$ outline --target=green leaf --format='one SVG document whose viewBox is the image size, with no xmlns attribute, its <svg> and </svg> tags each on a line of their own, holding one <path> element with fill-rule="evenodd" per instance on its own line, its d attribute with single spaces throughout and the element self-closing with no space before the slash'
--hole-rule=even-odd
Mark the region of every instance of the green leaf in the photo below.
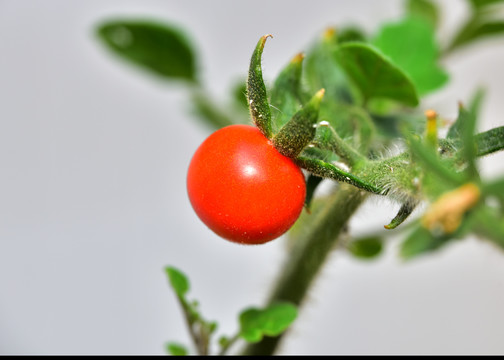
<svg viewBox="0 0 504 360">
<path fill-rule="evenodd" d="M 173 267 L 165 267 L 165 271 L 169 279 L 171 285 L 176 294 L 180 297 L 183 298 L 188 291 L 190 287 L 189 282 L 186 276 L 179 270 Z"/>
<path fill-rule="evenodd" d="M 482 206 L 473 214 L 474 222 L 474 230 L 477 234 L 481 235 L 490 240 L 496 244 L 500 247 L 504 249 L 504 216 L 495 209 L 493 209 L 488 206 Z"/>
<path fill-rule="evenodd" d="M 485 196 L 492 196 L 497 198 L 500 202 L 502 209 L 503 213 L 504 211 L 504 178 L 500 178 L 500 179 L 493 180 L 486 183 L 482 185 L 482 191 Z"/>
<path fill-rule="evenodd" d="M 293 305 L 289 303 L 276 303 L 264 309 L 251 308 L 244 311 L 240 314 L 240 336 L 248 342 L 254 343 L 260 341 L 264 335 L 269 336 L 275 336 L 279 335 L 286 330 L 297 317 L 297 308 Z"/>
<path fill-rule="evenodd" d="M 476 157 L 477 153 L 476 148 L 476 144 L 474 140 L 474 135 L 476 127 L 476 118 L 475 113 L 465 110 L 461 105 L 459 111 L 466 113 L 465 117 L 466 121 L 462 124 L 461 128 L 461 132 L 462 150 L 462 154 L 463 158 L 467 165 L 467 169 L 466 171 L 468 174 L 470 179 L 479 179 L 479 173 L 476 164 Z"/>
<path fill-rule="evenodd" d="M 499 127 L 475 135 L 474 139 L 476 146 L 477 156 L 482 156 L 490 154 L 494 152 L 504 150 L 504 126 Z"/>
<path fill-rule="evenodd" d="M 307 180 L 306 185 L 306 189 L 305 206 L 308 211 L 310 211 L 310 207 L 312 202 L 315 191 L 320 183 L 322 182 L 323 178 L 309 174 Z"/>
<path fill-rule="evenodd" d="M 475 10 L 479 11 L 486 7 L 504 2 L 503 0 L 469 0 L 469 2 Z"/>
<path fill-rule="evenodd" d="M 364 32 L 361 28 L 354 26 L 349 26 L 341 29 L 338 29 L 337 34 L 337 40 L 339 44 L 341 44 L 347 42 L 365 42 L 366 40 L 366 36 Z"/>
<path fill-rule="evenodd" d="M 273 37 L 270 35 L 264 35 L 258 42 L 251 58 L 247 81 L 247 97 L 251 116 L 255 124 L 268 139 L 272 137 L 272 130 L 270 106 L 269 104 L 266 87 L 263 80 L 261 62 L 262 55 L 265 44 L 268 37 Z"/>
<path fill-rule="evenodd" d="M 223 348 L 228 347 L 230 343 L 230 339 L 226 336 L 220 336 L 218 340 L 218 344 Z"/>
<path fill-rule="evenodd" d="M 445 236 L 437 237 L 433 235 L 430 231 L 419 225 L 401 245 L 400 251 L 400 255 L 405 259 L 411 259 L 418 256 L 438 249 L 446 243 L 449 238 Z"/>
<path fill-rule="evenodd" d="M 179 79 L 191 82 L 197 82 L 195 53 L 191 43 L 183 32 L 171 25 L 145 20 L 111 20 L 100 24 L 97 28 L 98 37 L 110 50 L 125 60 L 164 79 Z"/>
<path fill-rule="evenodd" d="M 420 255 L 429 253 L 439 249 L 454 239 L 462 239 L 479 227 L 481 230 L 481 217 L 482 209 L 487 207 L 477 206 L 464 213 L 460 226 L 452 233 L 437 233 L 436 231 L 432 232 L 422 226 L 418 226 L 401 245 L 400 252 L 401 256 L 405 259 L 410 259 Z M 500 228 L 504 231 L 504 226 Z M 492 231 L 492 235 L 496 234 Z"/>
<path fill-rule="evenodd" d="M 248 113 L 247 91 L 247 85 L 246 81 L 242 80 L 240 80 L 235 83 L 232 89 L 232 97 L 235 104 L 241 109 L 247 110 L 247 115 Z"/>
<path fill-rule="evenodd" d="M 362 43 L 345 43 L 338 48 L 334 53 L 336 59 L 348 75 L 360 89 L 365 101 L 374 98 L 386 98 L 398 101 L 406 105 L 413 106 L 418 105 L 419 101 L 415 87 L 411 80 L 405 73 L 389 60 L 375 48 L 369 45 Z"/>
<path fill-rule="evenodd" d="M 274 83 L 271 93 L 271 105 L 274 110 L 272 118 L 273 122 L 273 129 L 275 133 L 298 111 L 299 111 L 303 102 L 301 91 L 301 79 L 303 59 L 304 55 L 298 53 L 279 74 Z"/>
<path fill-rule="evenodd" d="M 439 21 L 439 11 L 436 5 L 432 1 L 428 0 L 408 0 L 406 3 L 406 10 L 409 16 L 421 19 L 427 22 L 434 28 L 436 28 Z"/>
<path fill-rule="evenodd" d="M 476 140 L 474 134 L 476 127 L 476 116 L 474 112 L 466 110 L 460 103 L 459 108 L 459 114 L 457 120 L 450 128 L 446 137 L 454 140 L 457 147 L 462 147 L 461 152 L 462 160 L 467 164 L 467 168 L 466 172 L 470 179 L 479 179 L 479 174 L 476 165 L 476 157 L 478 154 L 478 147 L 477 138 Z M 475 109 L 479 106 L 473 103 L 473 109 Z"/>
<path fill-rule="evenodd" d="M 471 19 L 463 25 L 450 44 L 447 49 L 446 52 L 452 51 L 458 48 L 464 47 L 476 41 L 492 36 L 504 35 L 504 21 L 488 19 L 485 15 L 476 14 L 474 18 Z"/>
<path fill-rule="evenodd" d="M 479 88 L 472 97 L 469 103 L 469 110 L 474 116 L 478 116 L 480 113 L 483 101 L 484 101 L 485 95 L 485 89 L 483 88 Z"/>
<path fill-rule="evenodd" d="M 462 127 L 465 125 L 462 125 L 468 121 L 467 116 L 468 118 L 469 114 L 467 111 L 461 111 L 463 108 L 461 104 L 459 104 L 459 112 L 456 120 L 450 127 L 446 136 L 447 139 L 452 139 L 458 144 L 460 143 L 461 131 Z"/>
<path fill-rule="evenodd" d="M 330 104 L 341 102 L 350 103 L 354 102 L 353 96 L 350 91 L 348 81 L 343 70 L 334 60 L 334 52 L 338 45 L 338 37 L 335 29 L 330 28 L 326 30 L 321 38 L 309 50 L 306 54 L 304 61 L 303 75 L 303 81 L 308 87 L 309 93 L 314 93 L 324 87 L 327 97 L 333 99 L 333 101 L 322 103 L 322 109 Z"/>
<path fill-rule="evenodd" d="M 385 25 L 373 41 L 373 44 L 392 60 L 392 62 L 409 75 L 417 90 L 420 96 L 439 88 L 447 82 L 448 76 L 446 72 L 440 68 L 438 64 L 439 52 L 433 28 L 425 21 L 416 17 L 412 17 L 396 23 Z"/>
<path fill-rule="evenodd" d="M 363 259 L 371 259 L 377 257 L 382 251 L 383 246 L 382 243 L 382 239 L 378 237 L 367 237 L 352 241 L 347 247 L 351 254 L 358 258 Z"/>
<path fill-rule="evenodd" d="M 188 351 L 186 347 L 185 346 L 178 343 L 171 342 L 166 344 L 166 350 L 168 354 L 176 356 L 184 356 L 188 355 Z"/>
</svg>

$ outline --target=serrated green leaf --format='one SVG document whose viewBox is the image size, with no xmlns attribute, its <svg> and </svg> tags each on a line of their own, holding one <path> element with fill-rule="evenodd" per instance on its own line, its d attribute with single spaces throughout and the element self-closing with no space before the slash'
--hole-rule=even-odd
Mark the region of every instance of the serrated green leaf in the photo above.
<svg viewBox="0 0 504 360">
<path fill-rule="evenodd" d="M 260 341 L 264 335 L 269 336 L 276 336 L 284 332 L 297 317 L 297 308 L 293 305 L 289 303 L 275 303 L 263 309 L 251 308 L 244 311 L 240 314 L 240 336 L 248 342 L 254 343 Z"/>
<path fill-rule="evenodd" d="M 358 87 L 366 101 L 372 98 L 386 98 L 398 101 L 406 105 L 413 106 L 418 105 L 419 101 L 416 89 L 410 78 L 399 68 L 389 60 L 374 47 L 363 43 L 345 43 L 338 48 L 334 53 L 336 59 L 348 75 Z"/>
<path fill-rule="evenodd" d="M 171 342 L 166 344 L 166 350 L 168 354 L 175 356 L 184 356 L 188 355 L 188 351 L 186 347 L 185 346 L 178 343 Z"/>
<path fill-rule="evenodd" d="M 439 67 L 438 63 L 439 51 L 435 38 L 435 34 L 432 26 L 425 21 L 416 17 L 400 20 L 402 21 L 383 26 L 379 33 L 372 42 L 381 52 L 387 56 L 402 70 L 409 75 L 417 90 L 419 95 L 423 95 L 439 88 L 447 82 L 448 76 L 446 72 Z"/>
<path fill-rule="evenodd" d="M 99 38 L 110 50 L 123 59 L 166 80 L 179 79 L 191 82 L 197 82 L 196 61 L 193 46 L 186 35 L 179 29 L 171 25 L 145 20 L 112 20 L 101 23 L 97 28 L 97 33 Z"/>
<path fill-rule="evenodd" d="M 432 1 L 428 0 L 407 0 L 406 3 L 406 8 L 407 14 L 411 17 L 419 18 L 427 22 L 434 28 L 436 28 L 439 21 L 439 11 L 436 5 Z"/>
<path fill-rule="evenodd" d="M 372 259 L 378 256 L 382 251 L 383 246 L 382 244 L 383 240 L 378 237 L 367 237 L 365 238 L 357 239 L 349 243 L 347 247 L 351 254 L 356 257 L 362 259 Z"/>
<path fill-rule="evenodd" d="M 189 281 L 185 275 L 179 270 L 173 267 L 165 267 L 165 271 L 168 277 L 170 283 L 172 287 L 175 292 L 179 297 L 183 298 L 189 290 L 190 286 Z"/>
</svg>

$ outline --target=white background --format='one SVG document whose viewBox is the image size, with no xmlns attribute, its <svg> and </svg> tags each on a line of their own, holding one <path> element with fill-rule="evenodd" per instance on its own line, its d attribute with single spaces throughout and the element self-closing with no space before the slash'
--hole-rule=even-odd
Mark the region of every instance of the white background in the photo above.
<svg viewBox="0 0 504 360">
<path fill-rule="evenodd" d="M 271 80 L 294 54 L 304 49 L 326 26 L 358 23 L 371 33 L 382 22 L 401 15 L 401 1 L 190 1 L 126 1 L 0 0 L 0 354 L 161 354 L 166 340 L 189 342 L 180 310 L 162 272 L 165 265 L 177 266 L 189 275 L 192 283 L 191 296 L 200 300 L 205 317 L 220 320 L 220 333 L 231 334 L 237 329 L 236 314 L 246 306 L 261 304 L 283 260 L 285 238 L 259 247 L 239 246 L 217 238 L 194 216 L 185 193 L 185 174 L 191 155 L 209 132 L 190 116 L 186 92 L 177 86 L 163 84 L 117 61 L 99 46 L 92 32 L 97 21 L 116 15 L 148 16 L 182 25 L 198 46 L 203 79 L 214 95 L 224 101 L 230 84 L 246 73 L 251 52 L 260 36 L 272 32 L 264 53 L 264 76 Z M 451 245 L 435 255 L 404 264 L 397 256 L 397 242 L 388 243 L 386 254 L 371 263 L 358 262 L 340 251 L 332 255 L 311 292 L 299 318 L 281 349 L 281 354 L 440 354 L 503 353 L 504 255 L 488 242 L 469 239 Z M 488 87 L 480 127 L 482 131 L 503 124 L 504 104 L 503 40 L 490 40 L 448 58 L 445 64 L 453 77 L 447 89 L 429 97 L 421 107 L 434 106 L 444 117 L 455 118 L 458 100 L 466 101 L 479 85 Z M 392 218 L 398 207 L 375 197 L 352 221 L 353 233 L 378 230 Z M 441 40 L 446 40 L 468 11 L 463 0 L 442 1 L 445 20 Z M 482 162 L 482 172 L 489 177 L 504 174 L 503 155 L 495 155 Z"/>
</svg>

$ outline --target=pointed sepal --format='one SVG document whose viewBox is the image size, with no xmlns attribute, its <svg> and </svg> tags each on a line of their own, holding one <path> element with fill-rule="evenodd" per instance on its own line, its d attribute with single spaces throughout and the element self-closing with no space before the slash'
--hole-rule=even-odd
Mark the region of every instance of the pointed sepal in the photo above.
<svg viewBox="0 0 504 360">
<path fill-rule="evenodd" d="M 267 95 L 266 87 L 263 80 L 261 62 L 262 55 L 266 40 L 273 35 L 269 34 L 262 36 L 256 46 L 251 58 L 247 82 L 247 98 L 251 116 L 254 123 L 267 138 L 271 138 L 272 134 L 271 116 L 270 107 Z"/>
<path fill-rule="evenodd" d="M 315 136 L 320 104 L 324 95 L 325 90 L 321 89 L 314 95 L 310 101 L 289 120 L 278 132 L 273 139 L 273 144 L 279 152 L 288 157 L 296 158 L 307 145 L 312 141 Z"/>
</svg>

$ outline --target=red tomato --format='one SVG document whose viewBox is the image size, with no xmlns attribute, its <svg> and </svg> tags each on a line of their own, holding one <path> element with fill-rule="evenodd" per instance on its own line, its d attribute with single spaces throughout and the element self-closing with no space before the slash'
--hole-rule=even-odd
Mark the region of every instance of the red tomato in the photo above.
<svg viewBox="0 0 504 360">
<path fill-rule="evenodd" d="M 279 153 L 270 142 L 256 127 L 245 125 L 231 125 L 214 132 L 198 148 L 190 163 L 187 178 L 187 188 L 190 201 L 197 215 L 210 229 L 220 236 L 231 241 L 244 244 L 261 244 L 277 238 L 291 227 L 300 215 L 304 204 L 306 187 L 303 173 L 293 160 Z"/>
</svg>

